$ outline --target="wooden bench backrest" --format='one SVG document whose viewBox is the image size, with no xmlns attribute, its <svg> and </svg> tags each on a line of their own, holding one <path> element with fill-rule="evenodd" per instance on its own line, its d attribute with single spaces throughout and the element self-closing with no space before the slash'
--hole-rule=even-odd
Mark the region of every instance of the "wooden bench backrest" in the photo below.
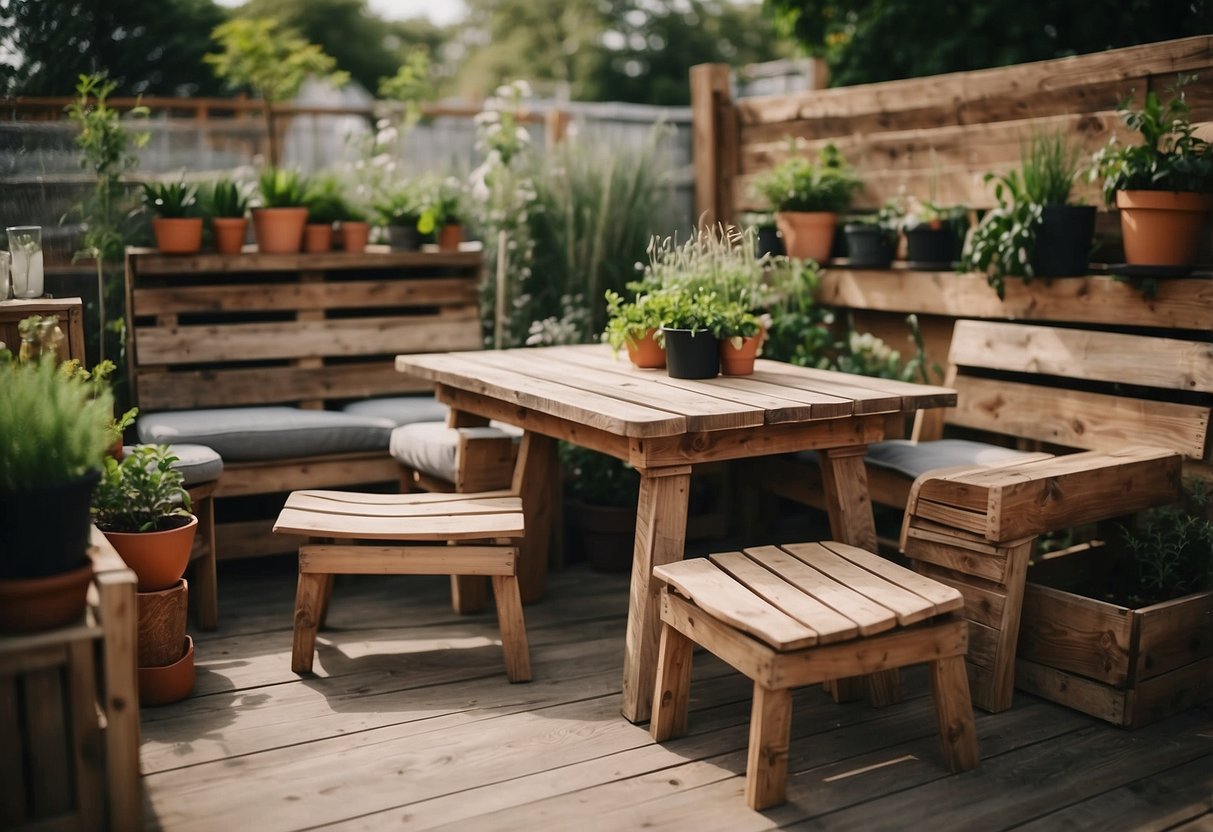
<svg viewBox="0 0 1213 832">
<path fill-rule="evenodd" d="M 242 254 L 175 257 L 131 250 L 126 267 L 128 360 L 135 402 L 146 411 L 290 403 L 318 408 L 328 401 L 415 392 L 429 387 L 394 370 L 393 359 L 399 353 L 479 349 L 482 345 L 477 295 L 482 265 L 480 253 L 440 253 L 384 252 L 281 255 Z"/>
<path fill-rule="evenodd" d="M 1209 421 L 1213 412 L 1213 343 L 1151 336 L 961 319 L 955 325 L 949 359 L 953 367 L 949 384 L 958 390 L 958 406 L 944 414 L 947 424 L 1077 449 L 1113 451 L 1133 444 L 1169 448 L 1193 460 L 1213 461 Z"/>
</svg>

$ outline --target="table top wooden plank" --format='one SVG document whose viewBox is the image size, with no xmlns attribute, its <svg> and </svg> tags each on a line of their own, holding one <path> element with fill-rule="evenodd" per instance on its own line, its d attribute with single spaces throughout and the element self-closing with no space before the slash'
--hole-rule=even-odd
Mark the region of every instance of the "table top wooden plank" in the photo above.
<svg viewBox="0 0 1213 832">
<path fill-rule="evenodd" d="M 805 378 L 826 382 L 840 382 L 844 379 L 847 384 L 866 389 L 888 396 L 901 396 L 903 400 L 903 409 L 908 410 L 930 407 L 943 407 L 956 405 L 956 391 L 946 387 L 876 377 L 842 373 L 814 368 L 797 367 L 799 374 Z"/>
<path fill-rule="evenodd" d="M 462 353 L 437 353 L 396 356 L 397 369 L 429 380 L 572 421 L 618 435 L 637 438 L 681 435 L 687 432 L 686 417 L 668 411 L 632 404 L 601 394 L 577 389 L 530 375 L 470 362 Z"/>
<path fill-rule="evenodd" d="M 655 378 L 639 374 L 623 374 L 568 361 L 567 354 L 549 350 L 484 351 L 468 356 L 468 360 L 494 368 L 511 369 L 519 366 L 519 360 L 525 354 L 525 373 L 573 388 L 591 392 L 645 407 L 658 407 L 685 417 L 688 431 L 708 431 L 757 426 L 764 423 L 766 411 L 762 407 L 729 400 L 715 395 L 713 391 L 688 390 L 657 383 Z"/>
<path fill-rule="evenodd" d="M 754 380 L 853 400 L 853 415 L 900 412 L 905 408 L 905 397 L 899 393 L 895 394 L 876 390 L 858 383 L 862 377 L 839 373 L 827 372 L 819 376 L 805 368 L 759 358 L 755 365 Z"/>
</svg>

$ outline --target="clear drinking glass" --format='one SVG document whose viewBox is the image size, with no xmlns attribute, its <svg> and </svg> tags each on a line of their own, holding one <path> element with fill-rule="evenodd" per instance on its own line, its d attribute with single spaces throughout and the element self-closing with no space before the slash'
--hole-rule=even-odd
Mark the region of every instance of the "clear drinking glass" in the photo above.
<svg viewBox="0 0 1213 832">
<path fill-rule="evenodd" d="M 9 252 L 5 251 L 0 251 L 0 301 L 8 300 L 12 296 L 11 277 L 11 256 Z"/>
<path fill-rule="evenodd" d="M 42 229 L 38 226 L 16 226 L 6 228 L 11 258 L 11 273 L 12 295 L 17 298 L 36 298 L 44 295 L 43 255 L 42 250 Z"/>
</svg>

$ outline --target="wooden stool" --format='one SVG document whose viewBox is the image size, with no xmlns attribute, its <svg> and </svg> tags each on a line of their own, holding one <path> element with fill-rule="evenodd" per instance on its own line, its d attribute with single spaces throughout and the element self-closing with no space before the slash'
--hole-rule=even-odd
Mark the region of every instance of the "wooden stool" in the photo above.
<svg viewBox="0 0 1213 832">
<path fill-rule="evenodd" d="M 967 645 L 967 622 L 948 614 L 964 605 L 959 592 L 850 545 L 827 542 L 762 547 L 658 566 L 653 575 L 666 582 L 661 604 L 662 628 L 650 734 L 659 742 L 686 732 L 693 643 L 702 646 L 754 681 L 746 786 L 747 805 L 757 810 L 785 802 L 792 688 L 928 662 L 943 754 L 951 771 L 968 770 L 980 763 L 964 661 Z"/>
<path fill-rule="evenodd" d="M 491 576 L 509 681 L 522 683 L 531 679 L 529 650 L 516 573 L 518 542 L 525 534 L 521 502 L 517 497 L 476 494 L 374 494 L 325 491 L 298 491 L 291 493 L 274 526 L 274 531 L 351 542 L 306 544 L 300 547 L 298 588 L 294 615 L 293 672 L 311 672 L 316 636 L 327 610 L 334 574 L 378 574 L 477 575 Z M 359 545 L 376 540 L 429 542 L 429 545 Z"/>
</svg>

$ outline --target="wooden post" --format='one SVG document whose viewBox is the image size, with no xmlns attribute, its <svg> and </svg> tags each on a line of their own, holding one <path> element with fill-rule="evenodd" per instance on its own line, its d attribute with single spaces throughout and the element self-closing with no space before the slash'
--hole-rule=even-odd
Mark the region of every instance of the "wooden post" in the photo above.
<svg viewBox="0 0 1213 832">
<path fill-rule="evenodd" d="M 566 138 L 572 115 L 567 111 L 556 109 L 546 111 L 544 120 L 546 148 L 551 148 L 563 143 Z"/>
<path fill-rule="evenodd" d="M 730 68 L 724 64 L 705 64 L 692 67 L 690 75 L 692 100 L 693 138 L 693 156 L 695 172 L 695 208 L 698 221 L 702 225 L 733 221 L 735 201 L 733 191 L 735 177 L 738 171 L 738 123 L 730 92 Z"/>
</svg>

